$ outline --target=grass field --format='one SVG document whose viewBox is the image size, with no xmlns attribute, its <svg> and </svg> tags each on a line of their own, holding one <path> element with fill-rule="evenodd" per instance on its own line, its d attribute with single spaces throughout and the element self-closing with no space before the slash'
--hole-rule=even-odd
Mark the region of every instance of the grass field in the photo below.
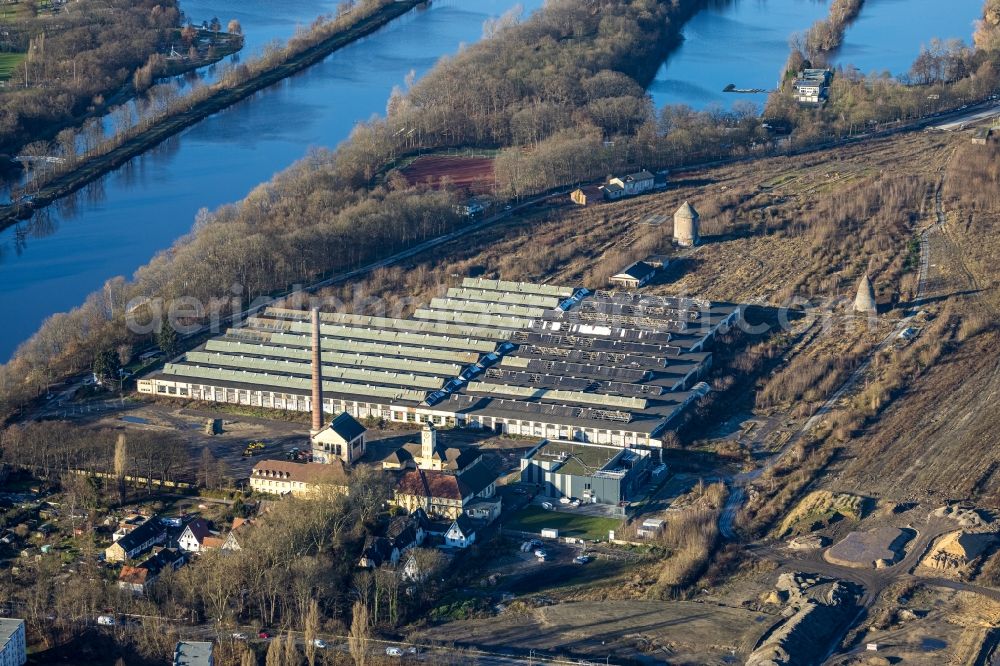
<svg viewBox="0 0 1000 666">
<path fill-rule="evenodd" d="M 528 506 L 514 515 L 506 524 L 506 528 L 520 531 L 538 533 L 543 529 L 550 528 L 558 529 L 560 536 L 568 536 L 593 540 L 598 539 L 606 540 L 608 536 L 608 531 L 620 528 L 620 521 L 616 519 L 603 517 L 582 515 L 564 512 L 550 511 L 534 506 Z"/>
<path fill-rule="evenodd" d="M 10 79 L 15 69 L 24 59 L 26 54 L 20 53 L 0 53 L 0 80 L 6 81 Z"/>
<path fill-rule="evenodd" d="M 18 20 L 24 20 L 33 17 L 34 13 L 31 7 L 26 3 L 17 3 L 0 5 L 0 22 L 9 23 Z"/>
</svg>

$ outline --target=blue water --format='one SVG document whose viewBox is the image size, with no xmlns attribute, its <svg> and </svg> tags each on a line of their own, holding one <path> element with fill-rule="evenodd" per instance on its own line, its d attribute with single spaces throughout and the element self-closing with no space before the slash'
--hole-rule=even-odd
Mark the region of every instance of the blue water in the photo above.
<svg viewBox="0 0 1000 666">
<path fill-rule="evenodd" d="M 942 39 L 960 39 L 971 46 L 975 20 L 981 16 L 983 2 L 979 0 L 866 0 L 861 14 L 848 30 L 844 42 L 835 59 L 839 65 L 852 65 L 863 73 L 888 71 L 893 76 L 905 75 L 920 52 L 921 46 L 927 45 L 935 37 Z"/>
<path fill-rule="evenodd" d="M 323 62 L 197 124 L 78 193 L 46 209 L 34 219 L 0 233 L 0 308 L 19 313 L 0 330 L 0 357 L 5 358 L 51 314 L 75 307 L 113 275 L 129 275 L 190 230 L 198 210 L 240 200 L 253 188 L 304 156 L 311 147 L 334 146 L 346 138 L 355 123 L 383 111 L 393 86 L 403 85 L 410 70 L 423 74 L 441 57 L 481 38 L 483 21 L 521 3 L 528 12 L 541 5 L 542 0 L 436 0 L 429 9 L 418 9 L 376 33 L 333 54 Z M 182 4 L 194 16 L 196 5 L 219 10 L 197 12 L 209 19 L 217 15 L 224 24 L 235 14 L 247 32 L 259 35 L 247 44 L 265 41 L 269 30 L 288 36 L 296 27 L 286 19 L 264 27 L 275 5 L 261 0 L 201 0 Z M 327 3 L 307 3 L 310 11 Z M 225 10 L 240 7 L 241 13 Z"/>
<path fill-rule="evenodd" d="M 689 21 L 683 30 L 684 42 L 666 61 L 650 88 L 656 108 L 669 104 L 684 104 L 700 110 L 714 106 L 729 108 L 738 102 L 752 103 L 762 110 L 767 94 L 723 93 L 723 89 L 732 82 L 738 88 L 771 90 L 775 87 L 790 51 L 789 42 L 791 34 L 805 31 L 817 20 L 827 15 L 828 6 L 825 0 L 723 0 L 712 4 Z"/>
</svg>

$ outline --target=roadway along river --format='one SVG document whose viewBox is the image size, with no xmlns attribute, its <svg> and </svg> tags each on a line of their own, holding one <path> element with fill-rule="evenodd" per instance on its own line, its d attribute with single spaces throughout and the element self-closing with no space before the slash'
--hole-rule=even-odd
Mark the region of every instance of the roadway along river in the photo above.
<svg viewBox="0 0 1000 666">
<path fill-rule="evenodd" d="M 311 146 L 334 146 L 346 138 L 354 124 L 384 110 L 392 88 L 403 83 L 411 69 L 421 75 L 441 57 L 481 38 L 483 22 L 519 3 L 528 12 L 540 6 L 542 0 L 435 0 L 429 9 L 418 9 L 377 33 L 336 52 L 320 64 L 198 124 L 80 192 L 44 210 L 32 220 L 0 233 L 0 308 L 13 313 L 0 333 L 0 357 L 6 359 L 50 314 L 71 309 L 113 275 L 128 275 L 190 230 L 199 208 L 211 208 L 243 198 L 252 188 L 305 155 Z M 329 11 L 336 2 L 273 2 L 262 0 L 182 0 L 182 6 L 193 20 L 238 18 L 251 35 L 247 45 L 252 49 L 266 42 L 269 30 L 277 37 L 288 37 L 297 24 L 307 25 L 315 15 Z M 292 20 L 279 9 L 286 5 L 306 14 Z M 271 22 L 272 16 L 286 16 Z"/>
</svg>

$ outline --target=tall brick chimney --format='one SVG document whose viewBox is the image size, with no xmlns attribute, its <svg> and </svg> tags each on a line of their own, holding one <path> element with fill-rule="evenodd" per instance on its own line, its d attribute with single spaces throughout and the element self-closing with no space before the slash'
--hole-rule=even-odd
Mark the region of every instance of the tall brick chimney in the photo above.
<svg viewBox="0 0 1000 666">
<path fill-rule="evenodd" d="M 312 314 L 312 417 L 311 435 L 318 433 L 323 427 L 324 418 L 323 413 L 323 404 L 322 381 L 320 331 L 319 308 L 313 308 Z"/>
</svg>

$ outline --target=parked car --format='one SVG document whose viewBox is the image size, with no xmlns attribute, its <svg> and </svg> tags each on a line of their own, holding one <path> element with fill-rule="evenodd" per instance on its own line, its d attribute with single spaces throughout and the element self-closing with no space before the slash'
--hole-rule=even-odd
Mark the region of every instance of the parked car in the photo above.
<svg viewBox="0 0 1000 666">
<path fill-rule="evenodd" d="M 543 509 L 548 510 L 552 510 L 554 507 L 552 503 L 548 502 L 543 502 L 541 505 Z"/>
<path fill-rule="evenodd" d="M 401 657 L 405 654 L 401 648 L 392 646 L 386 648 L 385 652 L 387 656 L 397 657 Z"/>
<path fill-rule="evenodd" d="M 246 641 L 250 637 L 246 633 L 242 632 L 235 632 L 231 635 L 234 640 Z"/>
<path fill-rule="evenodd" d="M 270 633 L 262 630 L 258 634 L 258 638 L 260 639 L 269 640 L 271 637 Z"/>
<path fill-rule="evenodd" d="M 575 499 L 570 502 L 570 506 L 573 508 L 577 508 L 581 505 L 581 501 L 579 499 Z"/>
<path fill-rule="evenodd" d="M 580 555 L 573 559 L 576 564 L 587 564 L 591 561 L 591 557 L 587 555 Z"/>
<path fill-rule="evenodd" d="M 568 497 L 562 497 L 558 500 L 560 504 L 566 505 L 571 503 L 571 499 Z"/>
<path fill-rule="evenodd" d="M 544 561 L 547 559 L 547 552 L 543 549 L 536 549 L 534 552 L 535 555 L 539 560 Z"/>
<path fill-rule="evenodd" d="M 101 615 L 97 617 L 97 624 L 103 626 L 116 626 L 117 622 L 115 617 L 112 615 Z"/>
<path fill-rule="evenodd" d="M 327 646 L 326 642 L 322 639 L 316 638 L 317 639 L 313 639 L 313 645 L 317 648 L 321 649 L 325 649 Z"/>
</svg>

